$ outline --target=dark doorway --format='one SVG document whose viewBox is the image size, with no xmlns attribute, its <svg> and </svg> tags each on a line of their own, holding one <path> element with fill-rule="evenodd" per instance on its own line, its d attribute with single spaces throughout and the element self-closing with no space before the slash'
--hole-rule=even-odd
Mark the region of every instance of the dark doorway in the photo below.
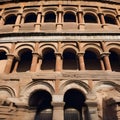
<svg viewBox="0 0 120 120">
<path fill-rule="evenodd" d="M 36 110 L 36 111 L 35 115 L 34 120 L 52 120 L 52 108 L 51 104 L 52 98 L 51 96 L 47 91 L 43 90 L 40 90 L 33 92 L 30 97 L 29 102 L 30 109 Z"/>
</svg>

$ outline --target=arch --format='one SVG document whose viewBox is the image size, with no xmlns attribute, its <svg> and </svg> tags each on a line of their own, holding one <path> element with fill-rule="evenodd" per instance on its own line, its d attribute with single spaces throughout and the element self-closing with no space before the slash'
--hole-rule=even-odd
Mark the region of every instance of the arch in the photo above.
<svg viewBox="0 0 120 120">
<path fill-rule="evenodd" d="M 69 120 L 69 118 L 74 119 L 72 118 L 77 118 L 74 120 L 79 120 L 83 118 L 82 111 L 82 107 L 85 106 L 85 101 L 86 99 L 83 93 L 77 89 L 73 88 L 75 89 L 72 88 L 68 90 L 67 90 L 64 95 L 64 100 L 65 104 L 64 109 L 64 118 L 65 120 Z"/>
<path fill-rule="evenodd" d="M 15 50 L 15 55 L 18 56 L 20 55 L 18 55 L 20 51 L 24 49 L 28 49 L 32 51 L 33 52 L 34 51 L 34 47 L 32 45 L 28 44 L 24 44 L 17 46 Z"/>
<path fill-rule="evenodd" d="M 5 85 L 1 85 L 3 86 L 0 86 L 0 99 L 6 99 L 8 97 L 13 97 L 13 99 L 16 95 L 15 91 L 10 87 Z"/>
<path fill-rule="evenodd" d="M 117 22 L 114 16 L 110 14 L 106 14 L 104 17 L 105 21 L 106 24 L 110 24 L 117 25 Z"/>
<path fill-rule="evenodd" d="M 77 54 L 79 50 L 78 49 L 77 45 L 71 44 L 64 44 L 61 48 L 61 53 L 63 53 L 65 49 L 73 49 Z"/>
<path fill-rule="evenodd" d="M 78 57 L 76 55 L 76 51 L 75 51 L 72 49 L 67 48 L 67 50 L 66 48 L 63 52 L 63 69 L 68 70 L 74 70 L 78 69 Z"/>
<path fill-rule="evenodd" d="M 57 52 L 57 49 L 55 45 L 51 44 L 47 43 L 49 44 L 44 44 L 40 46 L 39 50 L 39 54 L 41 54 L 42 56 L 43 51 L 48 48 L 55 50 L 53 51 L 56 52 Z"/>
<path fill-rule="evenodd" d="M 94 51 L 94 49 L 88 49 L 85 51 L 84 58 L 86 70 L 101 70 L 100 60 L 97 55 Z"/>
<path fill-rule="evenodd" d="M 97 83 L 96 82 L 94 89 L 96 91 L 100 89 L 101 90 L 105 90 L 106 92 L 106 90 L 109 91 L 110 89 L 114 89 L 118 91 L 120 91 L 120 85 L 116 84 L 115 82 L 109 81 L 101 81 Z M 103 88 L 104 86 L 104 89 Z"/>
<path fill-rule="evenodd" d="M 118 43 L 111 43 L 106 46 L 108 47 L 106 47 L 108 52 L 112 49 L 119 54 L 120 50 L 120 44 Z"/>
<path fill-rule="evenodd" d="M 50 48 L 45 48 L 42 52 L 42 56 L 43 60 L 42 61 L 41 70 L 55 70 L 56 56 L 55 58 L 54 50 Z"/>
<path fill-rule="evenodd" d="M 60 91 L 59 89 L 60 93 L 61 94 L 65 94 L 66 91 L 70 89 L 75 89 L 73 88 L 77 89 L 82 92 L 85 96 L 90 92 L 91 92 L 90 87 L 85 83 L 81 81 L 75 80 L 69 80 L 65 82 L 60 86 Z"/>
<path fill-rule="evenodd" d="M 5 46 L 0 46 L 0 51 L 5 51 L 7 55 L 10 51 L 9 48 Z"/>
<path fill-rule="evenodd" d="M 7 16 L 6 16 L 4 25 L 8 25 L 15 24 L 17 16 L 15 14 L 11 14 Z"/>
<path fill-rule="evenodd" d="M 65 13 L 64 16 L 64 22 L 76 22 L 76 17 L 74 13 L 70 11 L 69 11 Z"/>
<path fill-rule="evenodd" d="M 96 15 L 92 13 L 88 12 L 90 13 L 85 13 L 84 18 L 85 23 L 98 23 L 98 20 Z"/>
<path fill-rule="evenodd" d="M 85 44 L 83 47 L 82 51 L 84 52 L 88 49 L 96 53 L 97 57 L 98 56 L 103 53 L 103 51 L 100 46 L 99 46 L 95 44 Z"/>
<path fill-rule="evenodd" d="M 44 21 L 45 22 L 56 22 L 56 16 L 54 12 L 50 11 L 46 13 L 45 12 Z"/>
<path fill-rule="evenodd" d="M 47 91 L 45 90 L 36 90 L 38 91 L 34 91 L 33 94 L 32 92 L 30 97 L 29 100 L 29 106 L 35 109 L 36 109 L 36 113 L 34 119 L 35 120 L 39 120 L 37 119 L 44 120 L 49 120 L 47 119 L 52 120 L 52 108 L 51 104 L 52 98 L 51 94 Z"/>
<path fill-rule="evenodd" d="M 31 66 L 32 60 L 32 51 L 29 49 L 25 48 L 21 50 L 20 50 L 18 54 L 18 55 L 20 59 L 17 69 L 17 72 L 24 72 L 29 71 Z"/>
<path fill-rule="evenodd" d="M 40 90 L 44 90 L 50 93 L 51 95 L 54 94 L 55 90 L 54 90 L 53 86 L 52 86 L 48 83 L 41 80 L 37 80 L 37 81 L 30 82 L 30 83 L 26 85 L 20 93 L 20 96 L 26 99 L 27 100 L 29 100 L 31 93 L 33 93 L 35 91 Z"/>
<path fill-rule="evenodd" d="M 31 13 L 26 14 L 24 21 L 24 23 L 27 23 L 36 22 L 37 18 L 37 15 L 36 14 L 31 12 Z"/>
</svg>

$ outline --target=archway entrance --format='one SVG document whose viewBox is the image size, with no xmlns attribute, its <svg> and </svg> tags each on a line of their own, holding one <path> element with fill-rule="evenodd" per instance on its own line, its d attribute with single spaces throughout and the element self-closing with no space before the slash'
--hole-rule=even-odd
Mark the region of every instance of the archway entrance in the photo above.
<svg viewBox="0 0 120 120">
<path fill-rule="evenodd" d="M 64 96 L 65 107 L 64 108 L 64 120 L 87 120 L 87 108 L 85 104 L 85 99 L 86 99 L 83 93 L 76 89 L 71 89 L 67 91 Z"/>
<path fill-rule="evenodd" d="M 48 91 L 43 90 L 40 90 L 33 92 L 30 97 L 29 100 L 29 105 L 31 109 L 36 111 L 34 118 L 34 120 L 52 120 L 52 109 L 51 102 L 52 98 L 50 94 L 51 93 L 46 92 Z"/>
</svg>

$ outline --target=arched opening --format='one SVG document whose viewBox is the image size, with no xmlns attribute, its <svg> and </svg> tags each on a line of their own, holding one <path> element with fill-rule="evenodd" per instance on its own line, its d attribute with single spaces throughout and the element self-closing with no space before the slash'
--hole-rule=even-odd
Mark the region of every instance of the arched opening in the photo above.
<svg viewBox="0 0 120 120">
<path fill-rule="evenodd" d="M 110 56 L 109 56 L 111 67 L 113 71 L 119 71 L 120 73 L 120 54 L 116 54 L 118 53 L 116 52 L 115 51 L 111 49 L 110 52 Z"/>
<path fill-rule="evenodd" d="M 56 22 L 56 16 L 54 12 L 49 12 L 47 13 L 46 13 L 44 18 L 44 22 Z"/>
<path fill-rule="evenodd" d="M 64 22 L 76 22 L 76 18 L 75 14 L 71 12 L 67 12 L 66 14 L 65 12 L 64 18 Z"/>
<path fill-rule="evenodd" d="M 64 120 L 84 120 L 82 119 L 86 120 L 88 120 L 84 118 L 87 118 L 87 108 L 85 104 L 85 99 L 86 99 L 83 93 L 79 91 L 76 89 L 71 89 L 67 91 L 64 96 L 64 100 L 65 104 L 64 109 Z"/>
<path fill-rule="evenodd" d="M 25 17 L 25 21 L 23 22 L 27 23 L 36 22 L 37 16 L 35 13 L 28 13 Z"/>
<path fill-rule="evenodd" d="M 54 50 L 50 48 L 45 48 L 47 49 L 43 50 L 43 60 L 42 61 L 41 70 L 55 70 L 55 64 L 56 60 L 54 52 Z"/>
<path fill-rule="evenodd" d="M 88 49 L 85 53 L 84 58 L 86 70 L 101 70 L 100 60 L 98 58 L 96 54 L 96 53 L 93 52 L 89 50 Z"/>
<path fill-rule="evenodd" d="M 30 97 L 29 100 L 29 105 L 30 109 L 36 110 L 36 114 L 35 115 L 34 120 L 52 120 L 52 108 L 51 104 L 52 98 L 50 94 L 51 93 L 46 92 L 48 91 L 42 90 L 38 90 L 34 92 L 33 92 Z"/>
<path fill-rule="evenodd" d="M 7 59 L 7 56 L 5 51 L 1 50 L 0 51 L 0 60 L 4 60 Z"/>
<path fill-rule="evenodd" d="M 31 66 L 32 60 L 32 51 L 29 49 L 24 49 L 22 50 L 21 50 L 18 54 L 20 58 L 20 60 L 17 68 L 17 72 L 24 72 L 29 71 Z"/>
<path fill-rule="evenodd" d="M 94 14 L 90 13 L 86 13 L 84 16 L 84 19 L 85 23 L 98 23 L 97 18 Z"/>
<path fill-rule="evenodd" d="M 17 16 L 16 18 L 16 15 L 12 14 L 13 15 L 9 15 L 5 18 L 5 22 L 4 25 L 6 25 L 15 24 Z"/>
<path fill-rule="evenodd" d="M 104 17 L 105 21 L 107 24 L 111 24 L 116 25 L 117 24 L 114 16 L 109 15 L 105 15 Z"/>
<path fill-rule="evenodd" d="M 65 49 L 63 53 L 63 69 L 68 70 L 74 70 L 78 69 L 78 59 L 76 55 L 76 52 L 72 49 L 68 49 L 70 48 L 66 49 Z"/>
</svg>

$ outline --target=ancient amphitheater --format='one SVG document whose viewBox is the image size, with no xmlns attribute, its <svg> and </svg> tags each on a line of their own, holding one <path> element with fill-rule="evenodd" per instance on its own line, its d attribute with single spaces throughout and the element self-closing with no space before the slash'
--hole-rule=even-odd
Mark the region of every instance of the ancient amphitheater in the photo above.
<svg viewBox="0 0 120 120">
<path fill-rule="evenodd" d="M 47 0 L 0 0 L 0 120 L 120 120 L 120 0 Z"/>
</svg>

